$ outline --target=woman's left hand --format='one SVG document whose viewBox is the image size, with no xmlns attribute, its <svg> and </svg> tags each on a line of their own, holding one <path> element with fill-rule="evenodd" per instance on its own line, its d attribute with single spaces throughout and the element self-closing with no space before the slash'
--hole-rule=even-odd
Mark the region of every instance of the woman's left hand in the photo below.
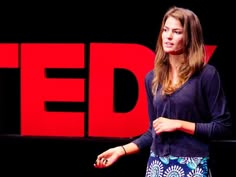
<svg viewBox="0 0 236 177">
<path fill-rule="evenodd" d="M 181 126 L 178 120 L 174 119 L 171 119 L 163 117 L 159 117 L 153 121 L 153 127 L 157 135 L 158 134 L 159 134 L 163 132 L 171 132 L 175 131 Z"/>
</svg>

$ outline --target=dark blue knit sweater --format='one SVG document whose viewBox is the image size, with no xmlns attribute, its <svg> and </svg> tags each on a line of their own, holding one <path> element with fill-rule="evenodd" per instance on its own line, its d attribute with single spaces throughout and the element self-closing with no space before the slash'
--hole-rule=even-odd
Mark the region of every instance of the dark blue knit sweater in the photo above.
<svg viewBox="0 0 236 177">
<path fill-rule="evenodd" d="M 153 76 L 153 71 L 151 71 L 146 75 L 145 84 L 147 95 L 148 110 L 150 122 L 148 131 L 133 141 L 141 149 L 151 145 L 151 149 L 156 155 L 163 156 L 171 155 L 181 157 L 191 156 L 192 157 L 197 157 L 209 156 L 209 144 L 211 140 L 225 138 L 230 134 L 232 126 L 232 122 L 229 110 L 228 109 L 227 104 L 219 74 L 214 66 L 207 64 L 202 71 L 193 75 L 188 81 L 172 94 L 165 96 L 161 95 L 161 89 L 159 88 L 155 97 L 154 98 L 151 92 L 151 84 Z M 180 131 L 170 132 L 165 132 L 158 135 L 153 131 L 152 125 L 152 121 L 159 117 L 164 117 L 172 119 L 178 119 L 196 123 L 194 136 Z"/>
</svg>

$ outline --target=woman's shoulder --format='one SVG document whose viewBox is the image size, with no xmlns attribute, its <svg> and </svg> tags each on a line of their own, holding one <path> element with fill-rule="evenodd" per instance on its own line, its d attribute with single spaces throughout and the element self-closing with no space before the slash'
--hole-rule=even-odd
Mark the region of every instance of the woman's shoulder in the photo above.
<svg viewBox="0 0 236 177">
<path fill-rule="evenodd" d="M 149 70 L 151 71 L 147 72 L 145 79 L 148 80 L 152 80 L 154 76 L 154 71 L 153 70 Z"/>
<path fill-rule="evenodd" d="M 201 71 L 202 75 L 207 75 L 208 76 L 213 75 L 218 72 L 215 66 L 214 66 L 210 64 L 206 64 L 203 68 L 202 73 Z"/>
<path fill-rule="evenodd" d="M 200 71 L 200 79 L 203 83 L 208 84 L 212 83 L 214 81 L 219 80 L 220 76 L 219 78 L 219 72 L 218 72 L 216 67 L 210 64 L 206 64 L 203 68 L 201 73 Z"/>
</svg>

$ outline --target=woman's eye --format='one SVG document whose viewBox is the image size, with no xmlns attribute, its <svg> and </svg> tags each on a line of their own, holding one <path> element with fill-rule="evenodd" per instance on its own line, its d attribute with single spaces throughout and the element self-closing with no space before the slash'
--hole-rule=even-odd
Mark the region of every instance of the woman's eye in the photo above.
<svg viewBox="0 0 236 177">
<path fill-rule="evenodd" d="M 181 34 L 181 32 L 179 31 L 175 31 L 176 34 Z"/>
<path fill-rule="evenodd" d="M 166 30 L 168 29 L 163 29 L 164 32 L 168 31 Z"/>
</svg>

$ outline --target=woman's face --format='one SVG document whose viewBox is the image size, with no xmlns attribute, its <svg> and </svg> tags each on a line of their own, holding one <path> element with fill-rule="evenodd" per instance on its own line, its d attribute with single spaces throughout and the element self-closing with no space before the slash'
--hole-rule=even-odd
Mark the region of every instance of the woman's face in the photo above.
<svg viewBox="0 0 236 177">
<path fill-rule="evenodd" d="M 165 23 L 162 34 L 162 40 L 163 50 L 167 53 L 174 55 L 182 54 L 184 46 L 183 45 L 183 36 L 184 38 L 183 32 L 183 28 L 179 20 L 176 19 L 172 17 L 168 17 Z"/>
</svg>

